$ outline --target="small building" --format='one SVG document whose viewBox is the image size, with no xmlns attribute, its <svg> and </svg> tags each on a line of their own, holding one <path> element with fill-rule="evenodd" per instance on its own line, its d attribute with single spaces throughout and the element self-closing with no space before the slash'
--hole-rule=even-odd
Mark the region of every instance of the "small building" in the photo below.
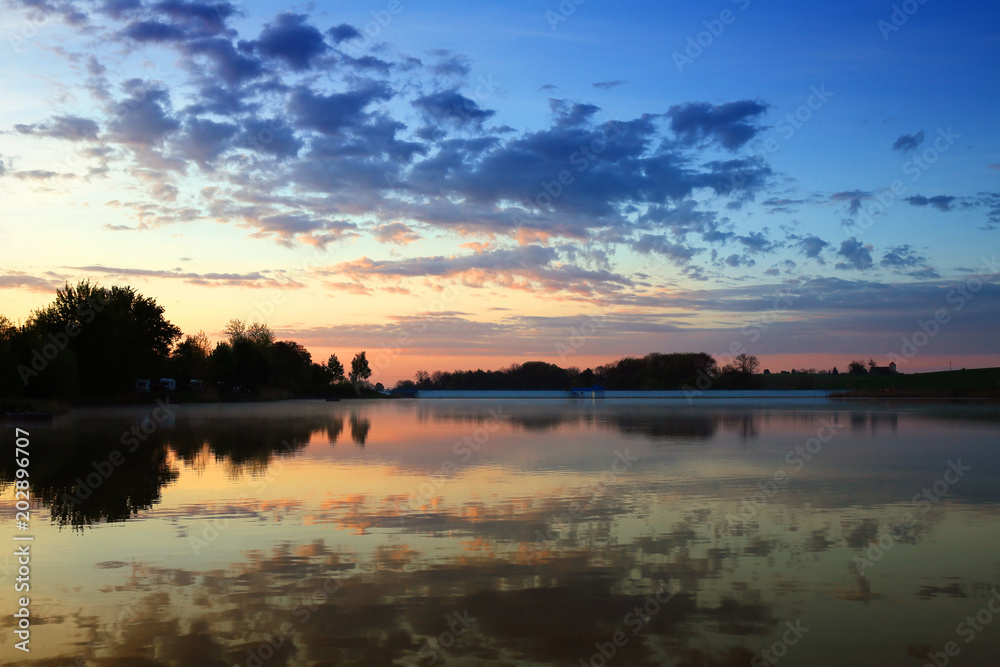
<svg viewBox="0 0 1000 667">
<path fill-rule="evenodd" d="M 188 388 L 191 391 L 196 392 L 200 392 L 204 390 L 204 381 L 199 379 L 193 379 L 189 381 Z"/>
<path fill-rule="evenodd" d="M 161 378 L 158 383 L 158 389 L 168 391 L 176 391 L 176 380 L 169 378 Z"/>
<path fill-rule="evenodd" d="M 134 389 L 136 393 L 149 393 L 151 389 L 151 381 L 147 379 L 135 379 Z"/>
<path fill-rule="evenodd" d="M 880 376 L 897 375 L 897 367 L 895 362 L 890 362 L 889 366 L 874 366 L 869 369 L 869 375 Z"/>
</svg>

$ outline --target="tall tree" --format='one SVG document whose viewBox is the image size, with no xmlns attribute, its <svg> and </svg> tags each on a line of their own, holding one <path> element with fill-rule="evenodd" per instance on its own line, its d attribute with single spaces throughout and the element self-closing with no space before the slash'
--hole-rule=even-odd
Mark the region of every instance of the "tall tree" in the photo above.
<svg viewBox="0 0 1000 667">
<path fill-rule="evenodd" d="M 68 285 L 58 290 L 54 303 L 32 314 L 26 326 L 43 346 L 50 343 L 60 348 L 59 356 L 76 362 L 81 390 L 103 392 L 129 392 L 134 378 L 154 375 L 160 371 L 169 354 L 174 341 L 181 335 L 180 329 L 165 319 L 164 310 L 154 299 L 141 296 L 134 288 L 126 286 L 101 287 L 82 280 L 75 286 Z"/>
<path fill-rule="evenodd" d="M 338 384 L 344 380 L 344 367 L 335 354 L 331 354 L 328 359 L 324 368 L 326 374 L 331 384 Z"/>
<path fill-rule="evenodd" d="M 372 374 L 367 360 L 365 351 L 361 351 L 352 360 L 350 376 L 350 382 L 356 386 L 366 381 Z"/>
</svg>

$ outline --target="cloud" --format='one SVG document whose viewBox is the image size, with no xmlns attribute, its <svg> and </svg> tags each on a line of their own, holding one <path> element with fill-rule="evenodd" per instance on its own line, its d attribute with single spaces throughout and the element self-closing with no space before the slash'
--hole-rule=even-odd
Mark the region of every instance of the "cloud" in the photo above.
<svg viewBox="0 0 1000 667">
<path fill-rule="evenodd" d="M 48 278 L 37 276 L 33 276 L 23 272 L 19 271 L 0 269 L 0 290 L 5 289 L 23 289 L 31 291 L 46 292 L 52 292 L 63 284 L 61 280 L 56 279 L 55 274 L 48 274 L 53 277 Z"/>
<path fill-rule="evenodd" d="M 751 121 L 762 114 L 770 107 L 765 103 L 749 100 L 745 100 L 717 105 L 706 102 L 691 102 L 670 107 L 667 114 L 671 118 L 670 127 L 686 144 L 692 145 L 703 140 L 715 141 L 728 150 L 734 151 L 744 145 L 763 129 L 759 126 L 752 124 Z"/>
<path fill-rule="evenodd" d="M 593 105 L 577 103 L 570 104 L 566 100 L 550 99 L 549 101 L 550 107 L 560 126 L 567 127 L 582 126 L 587 124 L 600 109 L 599 107 Z"/>
<path fill-rule="evenodd" d="M 243 273 L 220 273 L 214 272 L 206 273 L 184 272 L 173 270 L 163 270 L 108 267 L 96 265 L 89 266 L 65 267 L 75 271 L 81 271 L 111 276 L 157 278 L 180 280 L 192 284 L 212 287 L 229 286 L 237 286 L 255 288 L 271 288 L 275 287 L 300 288 L 305 287 L 302 283 L 284 276 L 280 272 L 262 271 Z"/>
<path fill-rule="evenodd" d="M 898 268 L 907 268 L 921 265 L 927 263 L 927 258 L 919 254 L 907 244 L 888 249 L 880 262 L 880 266 Z"/>
<path fill-rule="evenodd" d="M 860 210 L 863 200 L 871 199 L 874 193 L 867 191 L 853 190 L 851 191 L 844 191 L 835 193 L 830 196 L 831 201 L 841 202 L 846 201 L 848 204 L 847 214 L 852 217 L 857 215 Z"/>
<path fill-rule="evenodd" d="M 325 53 L 329 48 L 318 29 L 308 24 L 306 15 L 285 13 L 280 15 L 262 31 L 255 44 L 256 50 L 266 57 L 280 59 L 287 63 L 293 71 L 304 71 L 312 68 L 315 59 Z"/>
<path fill-rule="evenodd" d="M 913 206 L 931 206 L 945 212 L 952 210 L 952 204 L 957 198 L 953 196 L 943 195 L 934 196 L 929 198 L 924 196 L 916 195 L 904 199 Z"/>
<path fill-rule="evenodd" d="M 374 236 L 380 243 L 390 243 L 398 245 L 407 245 L 423 238 L 404 223 L 395 222 L 387 224 L 376 226 L 374 230 Z"/>
<path fill-rule="evenodd" d="M 773 172 L 763 159 L 706 160 L 702 142 L 735 148 L 760 129 L 755 121 L 767 107 L 763 102 L 695 103 L 673 107 L 671 133 L 662 114 L 647 113 L 619 122 L 597 122 L 599 108 L 584 101 L 554 100 L 550 120 L 531 130 L 489 126 L 497 114 L 446 77 L 465 77 L 472 69 L 467 56 L 434 49 L 428 64 L 383 47 L 346 55 L 332 45 L 358 39 L 358 29 L 345 23 L 321 33 L 304 13 L 280 14 L 246 40 L 232 25 L 238 11 L 229 3 L 171 1 L 150 3 L 116 2 L 96 11 L 110 53 L 136 54 L 136 39 L 156 39 L 157 49 L 168 49 L 186 72 L 155 72 L 162 80 L 110 81 L 120 69 L 108 69 L 95 59 L 78 65 L 90 73 L 82 87 L 104 100 L 92 119 L 66 115 L 18 128 L 29 134 L 104 142 L 88 174 L 126 173 L 146 190 L 130 204 L 140 227 L 207 218 L 249 227 L 252 236 L 289 244 L 323 245 L 365 234 L 394 244 L 411 237 L 392 233 L 393 224 L 513 240 L 523 245 L 558 244 L 557 238 L 605 244 L 642 244 L 643 235 L 662 238 L 678 260 L 700 243 L 724 244 L 734 240 L 731 220 L 714 212 L 697 209 L 696 199 L 716 196 L 732 205 L 748 201 L 768 186 Z M 361 216 L 375 219 L 361 228 L 345 228 L 337 224 Z M 200 166 L 199 183 L 185 181 L 190 165 Z M 407 80 L 380 78 L 405 67 Z"/>
<path fill-rule="evenodd" d="M 140 80 L 131 80 L 125 84 L 131 91 L 130 96 L 114 106 L 113 117 L 108 126 L 110 136 L 116 142 L 133 146 L 152 146 L 162 144 L 166 137 L 180 128 L 180 122 L 169 115 L 170 101 L 168 91 L 154 87 Z"/>
<path fill-rule="evenodd" d="M 748 252 L 753 253 L 766 253 L 771 252 L 780 247 L 780 245 L 768 239 L 765 233 L 755 231 L 743 236 L 736 236 L 735 239 L 745 246 Z"/>
<path fill-rule="evenodd" d="M 59 173 L 47 170 L 31 170 L 17 171 L 12 174 L 14 177 L 22 180 L 36 180 L 40 181 L 45 180 L 49 180 L 58 177 L 65 177 L 69 175 L 65 174 L 59 174 Z"/>
<path fill-rule="evenodd" d="M 318 94 L 306 86 L 299 86 L 293 92 L 289 100 L 288 107 L 300 127 L 309 128 L 328 135 L 336 135 L 346 128 L 359 127 L 372 118 L 364 109 L 375 102 L 391 99 L 393 95 L 389 88 L 381 83 L 368 81 L 356 89 L 342 93 L 335 93 L 328 95 Z"/>
<path fill-rule="evenodd" d="M 190 2 L 182 0 L 164 0 L 152 5 L 152 9 L 156 12 L 167 16 L 172 20 L 185 26 L 195 32 L 213 35 L 223 32 L 226 28 L 226 23 L 229 18 L 237 13 L 236 8 L 228 2 L 207 3 L 194 1 Z"/>
<path fill-rule="evenodd" d="M 159 43 L 184 40 L 189 37 L 188 32 L 181 27 L 171 23 L 166 23 L 155 20 L 145 20 L 134 22 L 128 25 L 122 33 L 127 38 L 141 43 L 150 42 Z"/>
<path fill-rule="evenodd" d="M 229 148 L 230 140 L 238 131 L 238 127 L 231 123 L 221 123 L 206 119 L 191 118 L 185 122 L 184 131 L 177 139 L 174 147 L 182 151 L 186 158 L 193 160 L 204 169 L 210 168 L 213 161 Z"/>
<path fill-rule="evenodd" d="M 924 131 L 922 130 L 914 134 L 910 135 L 902 135 L 892 144 L 892 149 L 904 152 L 908 152 L 916 149 L 924 141 L 925 135 Z"/>
<path fill-rule="evenodd" d="M 395 283 L 402 278 L 432 278 L 436 280 L 446 278 L 458 281 L 469 287 L 481 288 L 490 285 L 529 291 L 566 292 L 590 296 L 599 292 L 614 291 L 634 285 L 630 279 L 606 270 L 590 270 L 559 262 L 557 250 L 536 245 L 525 245 L 514 248 L 485 251 L 469 255 L 453 256 L 417 257 L 398 260 L 373 260 L 365 257 L 355 261 L 341 263 L 321 272 L 361 282 L 372 279 L 390 280 Z"/>
<path fill-rule="evenodd" d="M 229 39 L 215 37 L 196 40 L 184 44 L 183 49 L 190 57 L 205 56 L 212 62 L 216 75 L 232 86 L 239 85 L 261 77 L 265 72 L 263 65 L 259 60 L 246 53 L 238 52 Z M 201 68 L 195 66 L 191 68 L 199 72 Z"/>
<path fill-rule="evenodd" d="M 689 247 L 682 244 L 674 243 L 662 235 L 644 234 L 636 241 L 629 245 L 633 250 L 641 254 L 655 253 L 663 256 L 677 264 L 684 264 L 690 261 L 695 254 L 700 253 L 702 249 Z"/>
<path fill-rule="evenodd" d="M 831 245 L 830 243 L 814 235 L 810 235 L 798 241 L 797 245 L 804 254 L 809 258 L 819 258 L 823 250 Z"/>
<path fill-rule="evenodd" d="M 448 90 L 419 97 L 411 103 L 416 108 L 422 111 L 429 122 L 448 123 L 458 127 L 464 127 L 470 125 L 480 127 L 485 120 L 495 115 L 495 111 L 481 109 L 477 103 L 454 90 Z"/>
<path fill-rule="evenodd" d="M 611 80 L 613 81 L 596 82 L 591 85 L 596 88 L 603 90 L 611 90 L 617 87 L 623 86 L 626 82 L 621 80 Z"/>
<path fill-rule="evenodd" d="M 73 141 L 97 140 L 100 126 L 93 120 L 75 116 L 55 116 L 48 122 L 32 124 L 18 124 L 13 127 L 18 133 L 35 136 L 55 138 Z"/>
<path fill-rule="evenodd" d="M 268 215 L 255 215 L 256 211 L 251 209 L 244 216 L 245 224 L 257 230 L 250 235 L 255 238 L 274 238 L 284 245 L 292 245 L 293 241 L 322 248 L 331 243 L 345 240 L 357 236 L 358 225 L 346 220 L 331 220 L 312 216 L 305 213 L 275 213 Z"/>
<path fill-rule="evenodd" d="M 471 72 L 471 62 L 468 57 L 460 54 L 455 54 L 446 49 L 435 49 L 430 51 L 431 55 L 437 56 L 438 60 L 435 64 L 431 66 L 431 71 L 438 76 L 463 78 Z"/>
<path fill-rule="evenodd" d="M 836 269 L 841 270 L 849 269 L 865 271 L 873 268 L 872 250 L 872 246 L 863 244 L 852 236 L 851 238 L 842 242 L 840 248 L 837 253 L 838 256 L 844 258 L 844 262 L 838 262 L 835 266 Z"/>
<path fill-rule="evenodd" d="M 245 132 L 236 139 L 235 144 L 240 147 L 246 147 L 258 152 L 281 158 L 295 158 L 304 145 L 304 141 L 294 133 L 294 129 L 287 125 L 280 118 L 262 118 L 252 117 L 244 120 L 243 125 Z"/>
<path fill-rule="evenodd" d="M 326 32 L 336 44 L 356 39 L 361 37 L 361 33 L 354 27 L 345 23 L 331 28 Z"/>
</svg>

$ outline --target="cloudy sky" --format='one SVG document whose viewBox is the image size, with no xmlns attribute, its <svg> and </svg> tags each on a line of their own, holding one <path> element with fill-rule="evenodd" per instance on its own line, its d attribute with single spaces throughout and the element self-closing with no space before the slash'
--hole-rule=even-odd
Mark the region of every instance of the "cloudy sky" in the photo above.
<svg viewBox="0 0 1000 667">
<path fill-rule="evenodd" d="M 514 0 L 476 2 L 390 0 L 299 4 L 124 0 L 4 0 L 0 148 L 0 311 L 18 320 L 50 300 L 57 286 L 81 279 L 130 284 L 165 305 L 168 317 L 189 333 L 203 329 L 217 339 L 228 318 L 264 320 L 282 336 L 302 341 L 317 357 L 367 348 L 387 384 L 419 369 L 493 368 L 534 358 L 583 367 L 650 351 L 707 351 L 723 361 L 732 349 L 757 354 L 770 369 L 843 366 L 853 357 L 904 358 L 903 371 L 998 365 L 1000 200 L 1000 10 L 995 2 L 837 2 L 816 6 L 736 0 L 707 3 Z"/>
</svg>

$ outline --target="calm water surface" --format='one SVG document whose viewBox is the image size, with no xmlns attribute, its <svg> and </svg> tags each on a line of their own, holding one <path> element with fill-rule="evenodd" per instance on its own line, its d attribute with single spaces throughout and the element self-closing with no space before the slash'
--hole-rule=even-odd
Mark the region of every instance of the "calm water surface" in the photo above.
<svg viewBox="0 0 1000 667">
<path fill-rule="evenodd" d="M 956 665 L 1000 665 L 1000 599 L 1000 411 L 996 406 L 707 401 L 692 407 L 682 401 L 502 400 L 419 400 L 179 407 L 141 440 L 128 431 L 151 413 L 142 408 L 81 411 L 30 429 L 33 503 L 29 533 L 15 527 L 13 429 L 3 427 L 4 456 L 0 462 L 0 540 L 31 533 L 31 654 L 14 649 L 14 547 L 0 550 L 0 665 L 70 666 L 509 665 L 925 665 L 929 653 Z"/>
</svg>

